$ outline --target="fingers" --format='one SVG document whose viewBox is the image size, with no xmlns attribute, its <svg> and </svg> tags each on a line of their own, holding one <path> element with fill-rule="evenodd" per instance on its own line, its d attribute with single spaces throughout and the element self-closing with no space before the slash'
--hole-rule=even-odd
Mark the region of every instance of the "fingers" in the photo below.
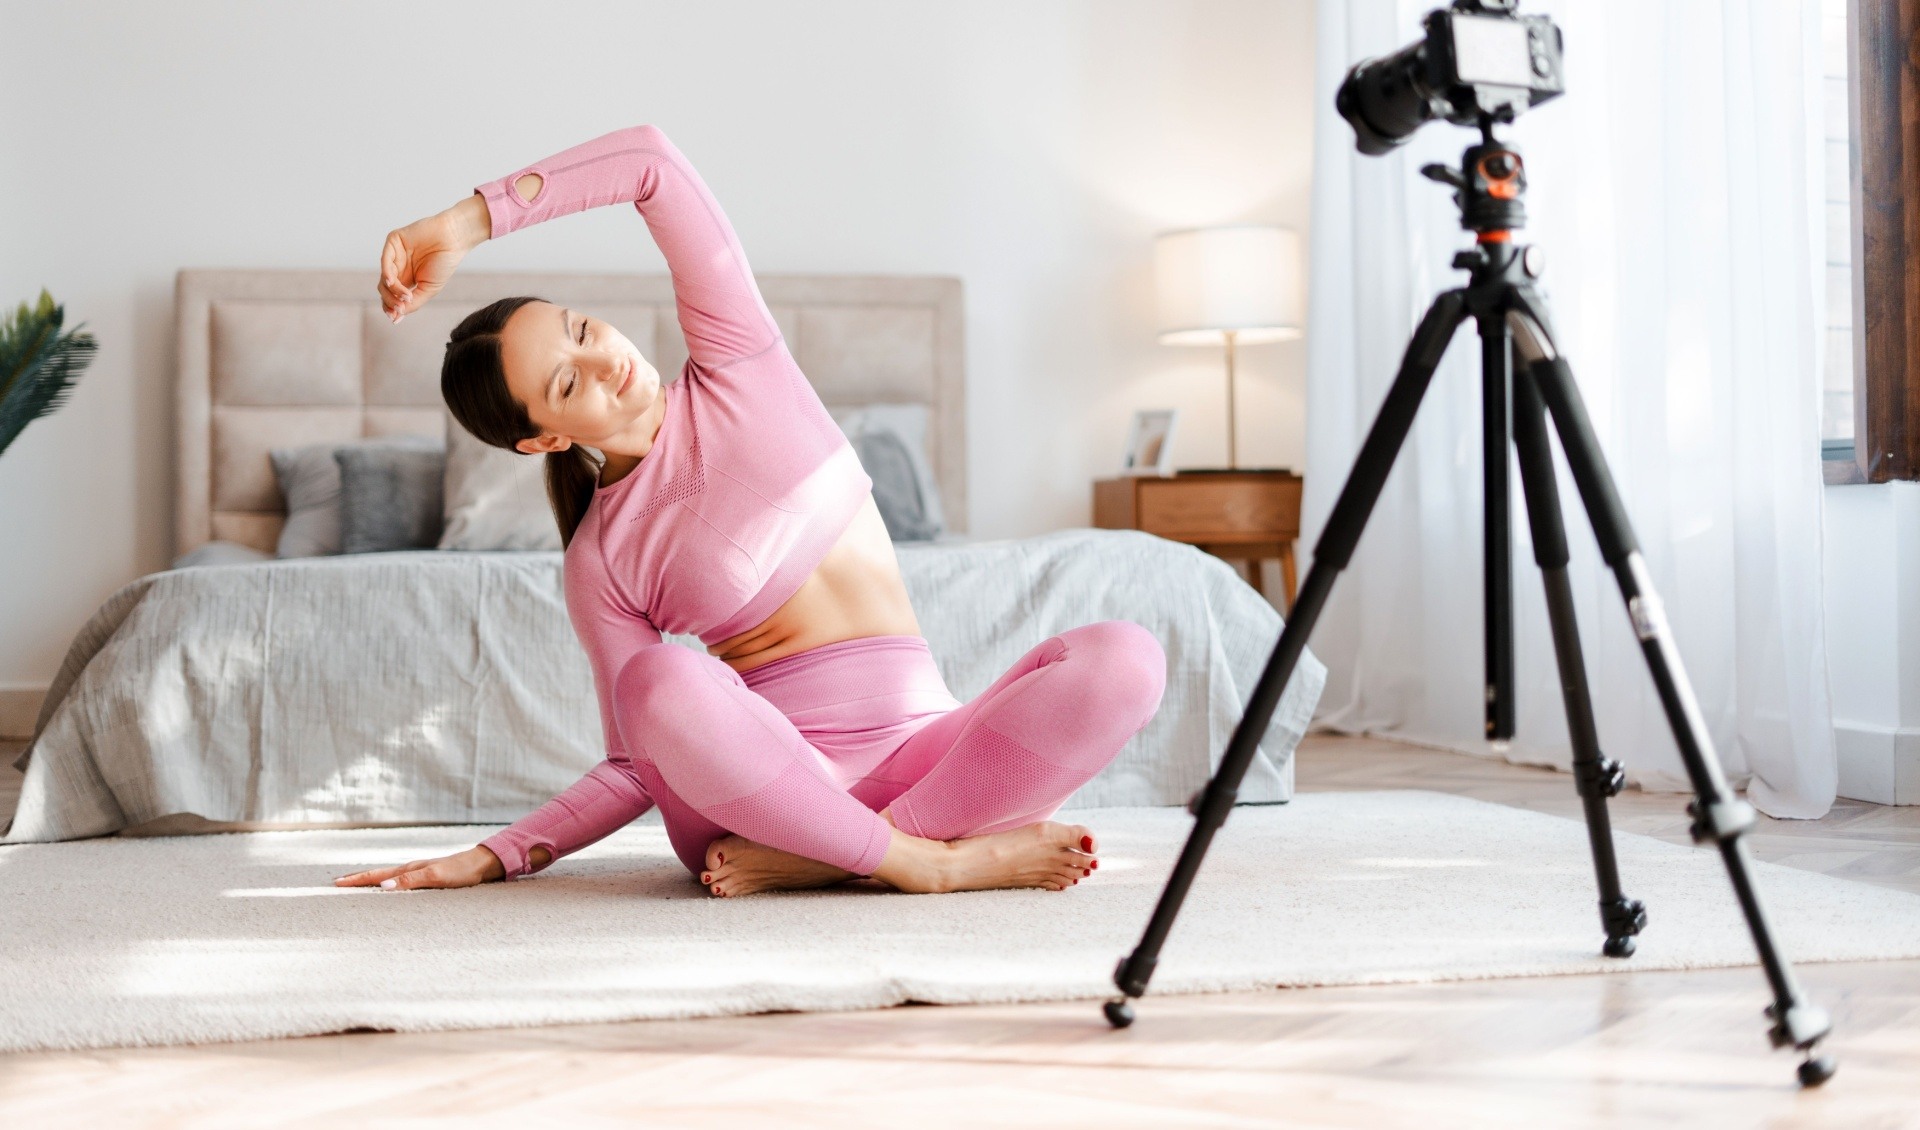
<svg viewBox="0 0 1920 1130">
<path fill-rule="evenodd" d="M 335 886 L 350 887 L 376 886 L 384 890 L 434 889 L 472 885 L 473 880 L 459 878 L 447 864 L 446 860 L 423 860 L 341 876 L 334 880 Z"/>
<path fill-rule="evenodd" d="M 400 233 L 396 231 L 388 236 L 381 255 L 380 276 L 377 285 L 383 308 L 395 325 L 416 306 L 412 275 L 407 249 Z"/>
<path fill-rule="evenodd" d="M 413 861 L 400 865 L 376 869 L 340 876 L 334 880 L 335 886 L 368 886 L 377 885 L 408 870 L 426 866 L 428 861 Z"/>
<path fill-rule="evenodd" d="M 383 881 L 380 885 L 382 889 L 397 890 L 432 889 L 466 885 L 453 880 L 445 873 L 442 865 L 437 861 L 430 864 L 404 872 L 397 876 Z"/>
</svg>

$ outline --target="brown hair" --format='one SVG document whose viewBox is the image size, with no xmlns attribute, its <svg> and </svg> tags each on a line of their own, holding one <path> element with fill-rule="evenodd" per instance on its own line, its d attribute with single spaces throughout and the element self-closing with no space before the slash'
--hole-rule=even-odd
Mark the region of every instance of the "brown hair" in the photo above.
<svg viewBox="0 0 1920 1130">
<path fill-rule="evenodd" d="M 442 395 L 457 422 L 480 441 L 521 454 L 515 446 L 519 440 L 535 438 L 541 433 L 521 403 L 515 399 L 507 385 L 502 358 L 500 333 L 511 315 L 527 303 L 544 300 L 530 295 L 502 298 L 470 314 L 452 331 L 444 356 L 441 380 Z M 601 464 L 577 443 L 563 451 L 545 453 L 545 476 L 549 498 L 564 546 L 568 545 L 592 500 Z"/>
</svg>

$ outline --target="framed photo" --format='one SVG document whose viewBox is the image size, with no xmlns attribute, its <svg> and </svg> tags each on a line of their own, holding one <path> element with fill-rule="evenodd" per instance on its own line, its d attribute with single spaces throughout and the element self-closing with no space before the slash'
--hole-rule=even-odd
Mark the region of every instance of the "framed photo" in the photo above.
<svg viewBox="0 0 1920 1130">
<path fill-rule="evenodd" d="M 1151 475 L 1169 477 L 1173 476 L 1172 450 L 1178 415 L 1178 409 L 1137 410 L 1134 414 L 1122 471 L 1129 475 Z"/>
</svg>

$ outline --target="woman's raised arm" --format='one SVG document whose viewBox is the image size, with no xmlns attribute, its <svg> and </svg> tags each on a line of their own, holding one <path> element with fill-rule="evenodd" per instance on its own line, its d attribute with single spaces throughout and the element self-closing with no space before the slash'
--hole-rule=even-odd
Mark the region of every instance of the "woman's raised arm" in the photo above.
<svg viewBox="0 0 1920 1130">
<path fill-rule="evenodd" d="M 732 227 L 698 174 L 657 127 L 642 125 L 612 132 L 571 148 L 477 188 L 490 214 L 490 235 L 494 238 L 539 222 L 598 206 L 630 202 L 642 214 L 672 273 L 680 323 L 693 361 L 708 368 L 765 350 L 779 338 L 778 328 L 764 303 Z"/>
</svg>

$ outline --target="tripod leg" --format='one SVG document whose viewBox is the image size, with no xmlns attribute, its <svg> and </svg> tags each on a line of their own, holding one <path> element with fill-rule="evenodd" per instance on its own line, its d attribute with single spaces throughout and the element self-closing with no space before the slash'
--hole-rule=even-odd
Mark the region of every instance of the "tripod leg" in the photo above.
<svg viewBox="0 0 1920 1130">
<path fill-rule="evenodd" d="M 1625 770 L 1600 752 L 1567 569 L 1569 558 L 1545 420 L 1545 409 L 1529 372 L 1519 371 L 1513 385 L 1513 431 L 1537 562 L 1541 568 L 1572 747 L 1575 783 L 1582 800 L 1600 896 L 1599 905 L 1606 941 L 1602 952 L 1617 959 L 1631 956 L 1646 917 L 1642 902 L 1626 898 L 1621 891 L 1606 800 L 1622 790 Z"/>
<path fill-rule="evenodd" d="M 1509 508 L 1508 452 L 1510 434 L 1508 392 L 1511 382 L 1511 339 L 1503 311 L 1493 310 L 1478 317 L 1482 344 L 1484 657 L 1485 683 L 1485 736 L 1491 742 L 1508 742 L 1514 736 L 1517 712 L 1514 688 L 1515 657 L 1512 617 L 1511 522 Z"/>
<path fill-rule="evenodd" d="M 1536 296 L 1523 291 L 1516 299 L 1515 337 L 1530 360 L 1530 375 L 1553 420 L 1606 563 L 1613 570 L 1697 799 L 1689 808 L 1695 842 L 1713 841 L 1719 850 L 1775 998 L 1767 1013 L 1773 1024 L 1769 1036 L 1776 1047 L 1793 1046 L 1809 1054 L 1799 1071 L 1802 1085 L 1819 1085 L 1836 1069 L 1830 1057 L 1812 1055 L 1815 1047 L 1831 1028 L 1826 1012 L 1807 1001 L 1788 962 L 1775 945 L 1772 929 L 1754 885 L 1750 858 L 1741 837 L 1754 823 L 1753 809 L 1732 793 L 1721 768 L 1644 561 L 1637 546 L 1568 365 L 1554 349 Z"/>
<path fill-rule="evenodd" d="M 1227 819 L 1242 781 L 1339 572 L 1346 567 L 1412 423 L 1431 377 L 1467 310 L 1464 290 L 1445 291 L 1432 303 L 1408 346 L 1399 371 L 1370 430 L 1315 549 L 1315 557 L 1274 650 L 1252 692 L 1245 714 L 1237 725 L 1215 774 L 1189 806 L 1197 819 L 1138 946 L 1117 966 L 1113 980 L 1125 996 L 1107 1002 L 1106 1017 L 1116 1027 L 1126 1027 L 1134 1017 L 1126 999 L 1143 995 L 1161 949 L 1215 834 Z"/>
</svg>

